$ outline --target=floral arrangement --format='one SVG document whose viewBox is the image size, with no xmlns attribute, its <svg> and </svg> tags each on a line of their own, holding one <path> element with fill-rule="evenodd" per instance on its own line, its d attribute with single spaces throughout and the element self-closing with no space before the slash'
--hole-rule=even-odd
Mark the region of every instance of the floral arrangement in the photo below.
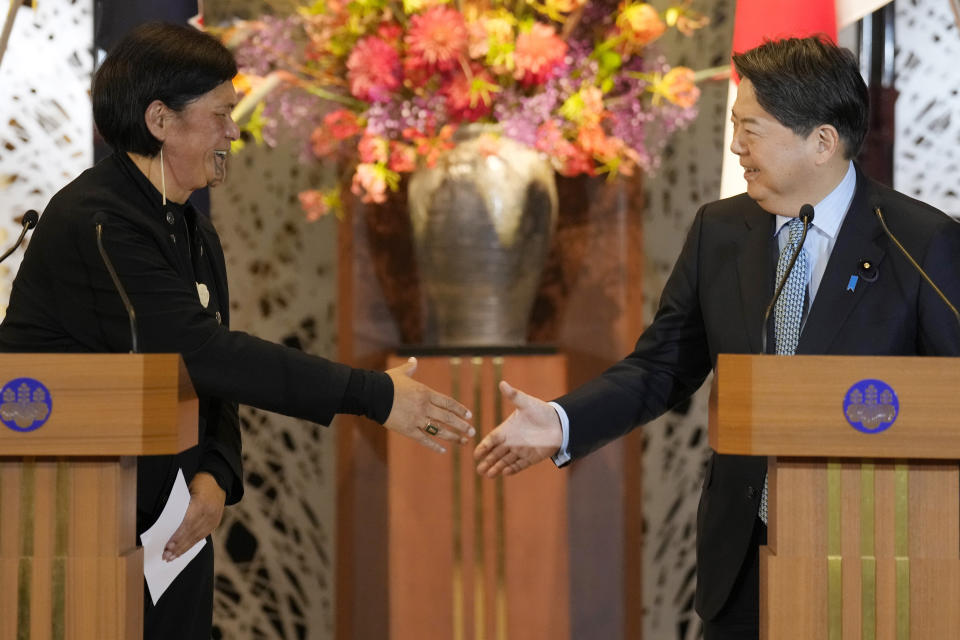
<svg viewBox="0 0 960 640">
<path fill-rule="evenodd" d="M 647 2 L 596 0 L 341 0 L 317 0 L 289 16 L 237 22 L 219 33 L 226 44 L 234 49 L 241 72 L 236 84 L 244 96 L 233 115 L 249 138 L 274 146 L 286 131 L 305 141 L 302 159 L 306 162 L 333 157 L 352 170 L 351 191 L 366 202 L 383 202 L 404 175 L 422 165 L 432 166 L 443 152 L 455 144 L 456 129 L 470 123 L 497 123 L 500 133 L 542 151 L 561 175 L 630 174 L 654 169 L 668 136 L 695 116 L 697 74 L 686 67 L 672 67 L 650 45 L 671 27 L 689 35 L 707 20 L 689 6 L 689 0 L 660 11 Z M 299 199 L 310 220 L 341 207 L 337 188 L 302 192 Z M 496 135 L 487 133 L 490 151 L 495 153 Z"/>
</svg>

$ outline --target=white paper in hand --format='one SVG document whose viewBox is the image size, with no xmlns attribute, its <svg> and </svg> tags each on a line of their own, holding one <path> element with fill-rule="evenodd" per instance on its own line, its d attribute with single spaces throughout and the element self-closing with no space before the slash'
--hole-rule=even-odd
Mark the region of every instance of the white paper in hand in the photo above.
<svg viewBox="0 0 960 640">
<path fill-rule="evenodd" d="M 158 520 L 140 536 L 142 546 L 144 550 L 144 576 L 154 606 L 173 581 L 206 544 L 206 540 L 202 539 L 182 555 L 169 563 L 161 559 L 166 544 L 182 522 L 190 501 L 190 494 L 181 469 L 180 469 L 167 502 Z"/>
</svg>

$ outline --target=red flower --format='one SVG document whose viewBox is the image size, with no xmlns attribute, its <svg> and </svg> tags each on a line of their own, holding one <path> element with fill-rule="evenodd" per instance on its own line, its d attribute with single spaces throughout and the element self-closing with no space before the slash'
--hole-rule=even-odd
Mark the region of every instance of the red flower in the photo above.
<svg viewBox="0 0 960 640">
<path fill-rule="evenodd" d="M 338 140 L 343 140 L 351 137 L 357 134 L 361 131 L 356 114 L 350 110 L 344 109 L 338 109 L 327 114 L 324 118 L 323 122 L 324 126 L 331 136 Z"/>
<path fill-rule="evenodd" d="M 398 52 L 389 43 L 377 37 L 369 36 L 358 41 L 347 60 L 348 78 L 351 93 L 358 99 L 373 102 L 389 102 L 391 92 L 401 85 L 402 76 Z"/>
<path fill-rule="evenodd" d="M 591 175 L 595 175 L 595 165 L 591 156 L 586 152 L 575 145 L 571 144 L 563 159 L 563 165 L 558 171 L 563 175 L 569 177 L 581 174 Z"/>
<path fill-rule="evenodd" d="M 402 26 L 396 23 L 388 22 L 390 23 L 382 23 L 377 30 L 377 36 L 394 47 L 399 49 L 403 32 Z"/>
<path fill-rule="evenodd" d="M 467 121 L 475 121 L 489 114 L 492 109 L 493 97 L 492 93 L 497 87 L 496 82 L 489 72 L 477 65 L 473 69 L 472 78 L 463 73 L 455 73 L 444 83 L 439 92 L 446 97 L 446 107 L 451 119 L 456 122 Z"/>
</svg>

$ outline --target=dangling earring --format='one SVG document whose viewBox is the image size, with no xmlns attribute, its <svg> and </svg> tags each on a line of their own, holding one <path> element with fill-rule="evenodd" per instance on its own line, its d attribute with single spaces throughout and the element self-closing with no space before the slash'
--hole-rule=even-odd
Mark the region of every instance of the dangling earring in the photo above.
<svg viewBox="0 0 960 640">
<path fill-rule="evenodd" d="M 167 202 L 166 200 L 165 187 L 165 177 L 163 157 L 163 147 L 161 146 L 160 152 L 161 174 L 162 205 L 165 206 Z"/>
</svg>

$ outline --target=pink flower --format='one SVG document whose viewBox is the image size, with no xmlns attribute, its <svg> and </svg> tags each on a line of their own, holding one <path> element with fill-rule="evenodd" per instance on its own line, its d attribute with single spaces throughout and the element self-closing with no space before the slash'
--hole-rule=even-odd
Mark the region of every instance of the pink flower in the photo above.
<svg viewBox="0 0 960 640">
<path fill-rule="evenodd" d="M 299 201 L 308 221 L 315 221 L 329 213 L 330 209 L 327 200 L 322 192 L 317 190 L 305 190 L 298 194 Z"/>
<path fill-rule="evenodd" d="M 562 65 L 567 51 L 567 44 L 560 38 L 552 27 L 538 22 L 532 25 L 530 31 L 521 34 L 517 37 L 514 58 L 515 68 L 514 77 L 527 86 L 540 85 L 545 83 Z"/>
<path fill-rule="evenodd" d="M 555 120 L 548 120 L 538 127 L 536 138 L 536 149 L 550 155 L 564 140 L 563 134 Z"/>
<path fill-rule="evenodd" d="M 408 47 L 408 58 L 405 65 L 413 69 L 429 69 L 437 71 L 446 71 L 454 68 L 462 57 L 466 56 L 468 39 L 467 27 L 461 13 L 449 7 L 438 6 L 411 17 L 405 41 Z"/>
<path fill-rule="evenodd" d="M 369 36 L 358 41 L 347 60 L 348 78 L 350 91 L 357 99 L 373 102 L 389 102 L 391 92 L 401 85 L 402 75 L 398 51 L 387 42 L 377 37 Z"/>
<path fill-rule="evenodd" d="M 361 163 L 382 163 L 387 161 L 388 155 L 388 141 L 384 138 L 367 133 L 365 133 L 360 140 L 358 144 L 358 150 Z"/>
<path fill-rule="evenodd" d="M 361 197 L 363 203 L 382 203 L 386 201 L 387 184 L 383 172 L 379 170 L 377 165 L 369 163 L 359 163 L 352 180 L 351 192 Z"/>
</svg>

